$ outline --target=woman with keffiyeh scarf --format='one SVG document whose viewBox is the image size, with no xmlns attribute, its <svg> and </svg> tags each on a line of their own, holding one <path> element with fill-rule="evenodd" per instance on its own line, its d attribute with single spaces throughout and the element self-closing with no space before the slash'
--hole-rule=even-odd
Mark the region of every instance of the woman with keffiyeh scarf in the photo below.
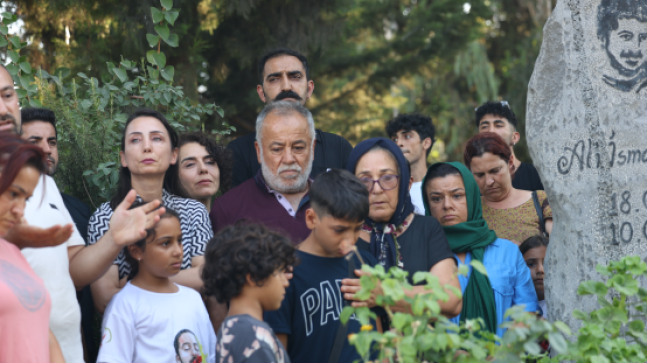
<svg viewBox="0 0 647 363">
<path fill-rule="evenodd" d="M 386 270 L 396 266 L 409 272 L 410 283 L 415 272 L 422 271 L 430 272 L 439 278 L 441 285 L 449 284 L 457 288 L 460 286 L 456 274 L 457 269 L 453 254 L 450 249 L 440 224 L 434 218 L 414 214 L 409 192 L 412 181 L 408 163 L 400 149 L 393 141 L 383 138 L 373 138 L 359 143 L 350 154 L 347 169 L 356 175 L 369 191 L 370 210 L 357 243 L 357 247 L 371 252 Z M 448 317 L 456 316 L 461 310 L 461 298 L 446 290 L 450 298 L 445 302 L 440 301 L 441 312 Z M 354 300 L 353 293 L 359 290 L 359 279 L 346 279 L 342 281 L 345 299 Z M 413 290 L 405 291 L 407 295 L 413 296 L 424 292 L 424 286 L 414 286 Z M 410 307 L 402 300 L 393 310 L 398 311 L 407 311 Z M 354 302 L 352 306 L 364 306 L 362 302 Z M 362 271 L 357 270 L 356 274 L 361 275 Z"/>
</svg>

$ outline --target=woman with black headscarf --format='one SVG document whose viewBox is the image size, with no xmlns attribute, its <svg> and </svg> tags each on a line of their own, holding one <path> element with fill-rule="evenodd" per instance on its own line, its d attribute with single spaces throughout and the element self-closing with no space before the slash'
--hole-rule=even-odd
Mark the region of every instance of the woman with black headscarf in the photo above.
<svg viewBox="0 0 647 363">
<path fill-rule="evenodd" d="M 421 271 L 430 272 L 439 278 L 441 285 L 449 284 L 457 288 L 461 287 L 456 276 L 456 263 L 441 226 L 437 220 L 432 217 L 416 215 L 408 192 L 412 182 L 408 163 L 398 146 L 391 140 L 384 138 L 373 138 L 359 143 L 350 154 L 347 169 L 356 175 L 369 191 L 370 210 L 360 235 L 357 245 L 359 249 L 369 250 L 386 270 L 395 266 L 409 272 L 409 281 L 416 272 Z M 448 291 L 450 297 L 448 301 L 440 302 L 441 312 L 448 317 L 456 316 L 460 313 L 462 305 L 461 298 Z M 342 282 L 346 299 L 353 300 L 353 294 L 358 288 L 358 280 L 346 280 Z M 425 292 L 424 286 L 415 286 L 412 290 L 404 292 L 413 295 Z M 408 310 L 407 304 L 402 300 L 393 310 Z"/>
</svg>

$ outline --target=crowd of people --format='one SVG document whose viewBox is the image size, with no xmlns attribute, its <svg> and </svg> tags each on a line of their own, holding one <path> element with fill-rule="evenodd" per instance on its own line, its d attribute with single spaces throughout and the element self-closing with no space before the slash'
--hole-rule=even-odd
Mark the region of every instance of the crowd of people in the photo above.
<svg viewBox="0 0 647 363">
<path fill-rule="evenodd" d="M 450 298 L 439 302 L 441 313 L 457 323 L 470 319 L 482 319 L 484 329 L 502 337 L 505 310 L 518 304 L 541 317 L 546 317 L 543 263 L 552 227 L 552 212 L 536 168 L 515 158 L 514 145 L 520 140 L 516 117 L 507 101 L 485 103 L 475 110 L 475 136 L 466 142 L 463 162 L 427 163 L 436 136 L 431 117 L 404 113 L 385 123 L 385 137 L 365 140 L 353 147 L 344 137 L 317 129 L 307 103 L 315 88 L 305 56 L 283 47 L 265 54 L 258 63 L 258 96 L 265 105 L 256 120 L 256 132 L 233 140 L 225 148 L 202 131 L 179 135 L 161 113 L 144 108 L 133 112 L 125 123 L 121 140 L 119 182 L 113 198 L 95 211 L 75 197 L 61 193 L 53 178 L 60 160 L 55 112 L 44 108 L 20 108 L 10 73 L 0 68 L 0 342 L 0 361 L 40 362 L 354 362 L 361 358 L 346 337 L 363 329 L 354 317 L 345 325 L 339 320 L 343 306 L 368 307 L 377 314 L 371 328 L 380 331 L 391 328 L 389 318 L 376 302 L 379 288 L 367 299 L 359 299 L 361 264 L 406 270 L 413 289 L 403 291 L 408 297 L 428 292 L 423 284 L 413 284 L 412 276 L 420 270 L 437 276 Z M 402 299 L 391 309 L 407 313 L 412 308 Z M 471 267 L 470 261 L 480 261 L 487 270 L 487 276 Z M 457 274 L 460 265 L 469 266 L 467 276 Z"/>
</svg>

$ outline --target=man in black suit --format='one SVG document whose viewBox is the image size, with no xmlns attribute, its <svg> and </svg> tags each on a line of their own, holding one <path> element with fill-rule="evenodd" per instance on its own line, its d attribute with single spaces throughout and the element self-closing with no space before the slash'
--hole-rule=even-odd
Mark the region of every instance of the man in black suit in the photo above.
<svg viewBox="0 0 647 363">
<path fill-rule="evenodd" d="M 311 96 L 314 90 L 314 81 L 309 78 L 309 69 L 306 57 L 295 51 L 283 47 L 269 52 L 260 59 L 258 66 L 258 75 L 260 84 L 256 86 L 259 97 L 266 104 L 272 102 L 282 100 L 298 102 L 304 105 Z M 314 161 L 311 174 L 313 178 L 330 168 L 344 169 L 352 148 L 349 142 L 339 135 L 329 133 L 316 129 Z M 257 175 L 260 168 L 255 147 L 256 133 L 254 132 L 229 142 L 228 148 L 233 152 L 234 160 L 232 188 Z"/>
</svg>

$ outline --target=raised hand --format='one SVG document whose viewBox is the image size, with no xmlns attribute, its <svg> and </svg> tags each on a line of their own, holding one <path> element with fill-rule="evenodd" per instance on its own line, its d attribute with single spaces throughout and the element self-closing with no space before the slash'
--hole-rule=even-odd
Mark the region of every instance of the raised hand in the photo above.
<svg viewBox="0 0 647 363">
<path fill-rule="evenodd" d="M 129 210 L 136 198 L 136 192 L 131 189 L 120 205 L 115 209 L 110 222 L 110 232 L 115 243 L 119 246 L 123 247 L 134 243 L 140 240 L 146 236 L 146 230 L 151 229 L 160 220 L 160 216 L 166 212 L 164 207 L 157 209 L 161 204 L 160 200 L 155 200 L 139 207 Z"/>
<path fill-rule="evenodd" d="M 64 226 L 58 225 L 45 229 L 27 224 L 24 218 L 17 224 L 10 229 L 5 237 L 6 240 L 14 244 L 20 249 L 27 248 L 54 247 L 65 242 L 71 237 L 73 230 L 73 224 L 68 224 Z"/>
</svg>

